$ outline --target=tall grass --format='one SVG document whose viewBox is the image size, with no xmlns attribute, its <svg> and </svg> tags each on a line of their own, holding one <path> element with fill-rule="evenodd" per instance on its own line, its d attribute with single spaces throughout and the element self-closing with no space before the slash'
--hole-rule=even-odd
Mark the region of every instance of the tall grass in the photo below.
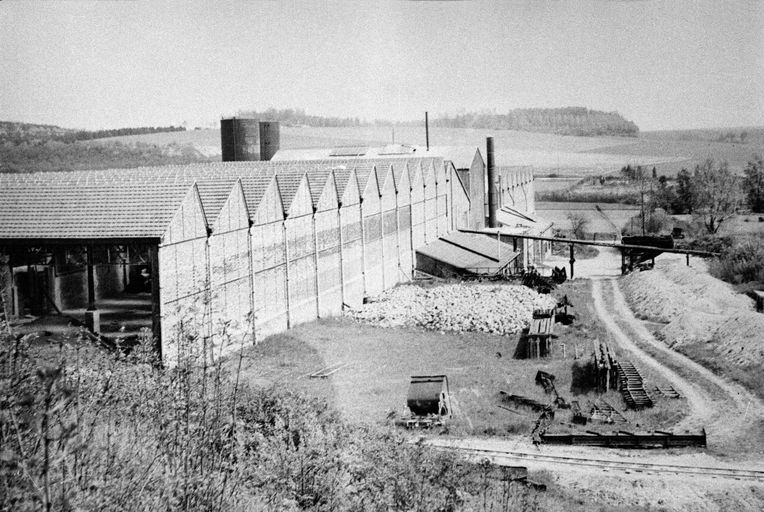
<svg viewBox="0 0 764 512">
<path fill-rule="evenodd" d="M 205 337 L 183 332 L 178 338 L 197 349 L 184 351 L 174 368 L 162 368 L 154 357 L 148 332 L 130 355 L 104 352 L 86 344 L 84 334 L 75 330 L 54 346 L 3 331 L 0 353 L 0 510 L 460 510 L 537 510 L 537 494 L 508 481 L 486 469 L 416 443 L 408 443 L 398 432 L 384 427 L 347 425 L 323 402 L 279 389 L 255 388 L 240 380 L 241 354 L 237 364 L 209 360 Z M 239 344 L 243 341 L 229 333 L 226 343 Z"/>
</svg>

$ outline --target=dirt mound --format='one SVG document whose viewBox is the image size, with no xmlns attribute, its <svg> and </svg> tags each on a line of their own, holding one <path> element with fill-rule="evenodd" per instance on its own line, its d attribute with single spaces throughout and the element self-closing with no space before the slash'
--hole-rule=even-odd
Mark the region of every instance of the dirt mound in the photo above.
<svg viewBox="0 0 764 512">
<path fill-rule="evenodd" d="M 745 366 L 764 363 L 764 315 L 753 311 L 753 302 L 744 295 L 736 293 L 729 285 L 709 275 L 705 264 L 699 261 L 689 268 L 680 261 L 662 261 L 651 271 L 634 273 L 621 280 L 628 301 L 638 316 L 654 321 L 668 323 L 658 332 L 658 337 L 672 347 L 686 345 L 710 343 L 713 351 L 729 363 L 738 366 Z"/>
<path fill-rule="evenodd" d="M 719 354 L 732 363 L 741 366 L 764 362 L 764 314 L 748 311 L 730 314 L 713 334 L 711 341 L 714 345 L 714 350 Z"/>
<path fill-rule="evenodd" d="M 707 266 L 702 262 L 695 262 L 692 267 L 688 267 L 682 262 L 675 260 L 658 261 L 653 270 L 645 272 L 635 272 L 622 279 L 623 288 L 631 306 L 639 317 L 658 322 L 670 322 L 687 312 L 717 314 L 733 311 L 751 310 L 753 306 L 752 301 L 746 297 L 737 293 L 727 284 L 707 274 Z"/>
<path fill-rule="evenodd" d="M 541 295 L 524 286 L 488 284 L 447 284 L 426 288 L 415 285 L 400 286 L 386 292 L 375 301 L 349 313 L 356 320 L 385 327 L 406 326 L 418 326 L 433 330 L 452 331 L 473 331 L 497 334 L 515 334 L 528 326 L 534 309 L 547 309 L 555 306 L 555 301 L 551 296 Z"/>
</svg>

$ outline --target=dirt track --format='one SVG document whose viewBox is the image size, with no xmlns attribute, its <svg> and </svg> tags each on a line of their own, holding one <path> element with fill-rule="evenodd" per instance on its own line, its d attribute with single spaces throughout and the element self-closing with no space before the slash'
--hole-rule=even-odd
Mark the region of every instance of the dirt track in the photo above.
<svg viewBox="0 0 764 512">
<path fill-rule="evenodd" d="M 633 353 L 638 359 L 637 364 L 647 365 L 667 378 L 677 390 L 687 398 L 691 413 L 677 426 L 677 430 L 699 430 L 705 427 L 709 437 L 709 445 L 715 452 L 736 453 L 745 453 L 756 435 L 761 438 L 761 433 L 756 425 L 764 419 L 764 405 L 751 393 L 739 385 L 724 379 L 687 357 L 673 350 L 663 343 L 655 339 L 640 320 L 636 319 L 628 305 L 615 279 L 592 279 L 592 293 L 597 314 L 620 345 Z M 760 455 L 748 454 L 760 460 Z"/>
</svg>

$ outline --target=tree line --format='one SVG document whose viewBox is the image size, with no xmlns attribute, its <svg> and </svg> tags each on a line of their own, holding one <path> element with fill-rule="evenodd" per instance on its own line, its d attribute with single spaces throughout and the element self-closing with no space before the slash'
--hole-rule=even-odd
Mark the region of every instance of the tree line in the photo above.
<svg viewBox="0 0 764 512">
<path fill-rule="evenodd" d="M 566 107 L 564 108 L 535 108 L 511 110 L 505 114 L 498 114 L 487 112 L 471 112 L 453 116 L 442 115 L 433 121 L 434 126 L 458 128 L 472 128 L 503 129 L 549 133 L 562 135 L 595 136 L 615 135 L 620 136 L 638 136 L 639 127 L 616 112 L 606 112 L 588 109 L 584 107 Z"/>
<path fill-rule="evenodd" d="M 67 143 L 121 136 L 147 134 L 167 132 L 186 131 L 183 126 L 163 126 L 131 127 L 90 131 L 65 129 L 54 125 L 40 125 L 24 123 L 0 122 L 0 143 L 20 144 L 53 141 Z"/>
<path fill-rule="evenodd" d="M 748 163 L 742 176 L 732 172 L 726 162 L 716 162 L 710 159 L 699 165 L 691 172 L 683 168 L 673 181 L 664 176 L 657 177 L 655 167 L 650 174 L 640 166 L 636 167 L 627 166 L 622 169 L 622 173 L 626 178 L 639 182 L 643 218 L 657 209 L 661 209 L 670 214 L 690 214 L 701 218 L 708 233 L 715 234 L 724 222 L 742 210 L 747 209 L 754 213 L 764 213 L 764 162 L 761 156 L 757 156 Z"/>
</svg>

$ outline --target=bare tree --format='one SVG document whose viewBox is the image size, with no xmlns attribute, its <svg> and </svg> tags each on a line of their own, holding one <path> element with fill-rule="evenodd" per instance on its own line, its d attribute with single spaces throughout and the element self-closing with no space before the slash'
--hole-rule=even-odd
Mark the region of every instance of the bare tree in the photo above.
<svg viewBox="0 0 764 512">
<path fill-rule="evenodd" d="M 574 238 L 581 239 L 583 238 L 587 227 L 589 222 L 585 215 L 581 213 L 577 212 L 570 212 L 567 214 L 567 218 L 571 225 L 571 230 L 573 234 Z"/>
<path fill-rule="evenodd" d="M 708 233 L 715 234 L 719 229 L 722 223 L 734 215 L 741 204 L 743 196 L 740 178 L 730 171 L 726 162 L 723 162 L 717 166 L 714 161 L 709 159 L 697 167 L 693 178 L 694 202 L 693 213 L 702 218 Z"/>
</svg>

